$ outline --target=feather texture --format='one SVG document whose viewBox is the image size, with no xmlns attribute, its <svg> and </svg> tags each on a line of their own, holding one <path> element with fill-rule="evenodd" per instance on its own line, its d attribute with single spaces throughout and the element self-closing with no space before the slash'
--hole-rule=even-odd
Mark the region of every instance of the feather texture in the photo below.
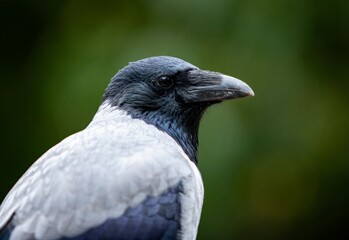
<svg viewBox="0 0 349 240">
<path fill-rule="evenodd" d="M 0 229 L 15 212 L 12 223 L 14 227 L 10 239 L 57 239 L 63 237 L 75 237 L 90 229 L 100 225 L 109 219 L 121 218 L 127 209 L 135 207 L 149 197 L 157 197 L 171 187 L 183 183 L 183 192 L 180 196 L 183 200 L 182 217 L 186 225 L 182 230 L 180 234 L 183 239 L 195 239 L 200 214 L 203 195 L 203 190 L 201 177 L 195 165 L 188 158 L 183 151 L 173 139 L 155 127 L 137 119 L 133 119 L 121 110 L 104 103 L 100 108 L 90 125 L 86 129 L 67 138 L 44 154 L 22 177 L 13 188 L 5 199 L 0 210 Z M 154 145 L 157 148 L 154 153 Z"/>
</svg>

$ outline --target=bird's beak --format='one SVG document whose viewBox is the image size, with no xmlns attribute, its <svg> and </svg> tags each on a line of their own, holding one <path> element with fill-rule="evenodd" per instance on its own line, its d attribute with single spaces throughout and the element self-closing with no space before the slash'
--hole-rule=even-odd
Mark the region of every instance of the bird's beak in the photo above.
<svg viewBox="0 0 349 240">
<path fill-rule="evenodd" d="M 247 84 L 240 80 L 230 76 L 225 75 L 220 73 L 202 70 L 198 69 L 195 69 L 188 72 L 188 79 L 191 85 L 187 90 L 186 95 L 183 100 L 188 103 L 195 102 L 219 102 L 224 100 L 241 98 L 248 96 L 254 96 L 254 92 Z"/>
</svg>

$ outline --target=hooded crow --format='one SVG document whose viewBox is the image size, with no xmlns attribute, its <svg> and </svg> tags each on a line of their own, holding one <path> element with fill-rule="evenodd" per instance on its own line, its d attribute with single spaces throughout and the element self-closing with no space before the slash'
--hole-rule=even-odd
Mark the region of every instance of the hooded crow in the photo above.
<svg viewBox="0 0 349 240">
<path fill-rule="evenodd" d="M 201 176 L 197 166 L 198 129 L 200 120 L 205 110 L 212 105 L 228 99 L 234 99 L 254 95 L 252 89 L 246 84 L 238 79 L 215 72 L 202 70 L 189 63 L 174 57 L 161 56 L 148 58 L 130 63 L 114 76 L 106 90 L 101 104 L 91 123 L 83 130 L 68 137 L 49 150 L 35 162 L 19 180 L 5 198 L 0 208 L 0 239 L 21 240 L 49 240 L 144 239 L 195 239 L 197 234 L 204 194 Z"/>
</svg>

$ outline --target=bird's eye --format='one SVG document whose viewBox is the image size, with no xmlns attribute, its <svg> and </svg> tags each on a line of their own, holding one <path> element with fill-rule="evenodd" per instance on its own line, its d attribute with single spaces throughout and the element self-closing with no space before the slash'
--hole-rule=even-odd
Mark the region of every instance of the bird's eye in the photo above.
<svg viewBox="0 0 349 240">
<path fill-rule="evenodd" d="M 157 85 L 163 88 L 168 88 L 172 86 L 173 85 L 173 81 L 170 77 L 164 76 L 163 76 L 159 78 L 157 82 Z"/>
</svg>

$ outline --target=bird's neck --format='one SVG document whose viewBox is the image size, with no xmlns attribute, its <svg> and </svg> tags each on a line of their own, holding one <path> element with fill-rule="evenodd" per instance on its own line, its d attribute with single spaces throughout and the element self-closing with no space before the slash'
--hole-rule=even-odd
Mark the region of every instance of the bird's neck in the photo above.
<svg viewBox="0 0 349 240">
<path fill-rule="evenodd" d="M 187 122 L 184 116 L 180 116 L 175 119 L 169 118 L 165 118 L 160 120 L 152 119 L 147 120 L 148 123 L 152 124 L 162 131 L 166 132 L 169 135 L 179 144 L 190 159 L 192 161 L 196 164 L 198 164 L 197 154 L 198 144 L 198 135 L 199 121 L 195 122 Z"/>
<path fill-rule="evenodd" d="M 197 111 L 193 112 L 189 111 L 178 114 L 174 116 L 170 113 L 158 112 L 136 113 L 134 112 L 129 114 L 134 118 L 141 119 L 147 123 L 153 125 L 170 136 L 179 144 L 190 159 L 192 161 L 196 164 L 198 164 L 197 154 L 198 144 L 198 132 L 200 120 L 203 112 Z"/>
<path fill-rule="evenodd" d="M 197 153 L 198 143 L 198 132 L 200 120 L 206 107 L 191 109 L 189 108 L 185 111 L 175 114 L 167 112 L 155 111 L 140 112 L 138 111 L 127 109 L 123 109 L 119 107 L 114 107 L 108 103 L 103 103 L 100 107 L 92 122 L 91 122 L 89 126 L 108 124 L 115 121 L 116 123 L 121 122 L 127 122 L 128 117 L 141 120 L 148 124 L 152 125 L 166 133 L 178 143 L 191 161 L 198 165 Z"/>
</svg>

